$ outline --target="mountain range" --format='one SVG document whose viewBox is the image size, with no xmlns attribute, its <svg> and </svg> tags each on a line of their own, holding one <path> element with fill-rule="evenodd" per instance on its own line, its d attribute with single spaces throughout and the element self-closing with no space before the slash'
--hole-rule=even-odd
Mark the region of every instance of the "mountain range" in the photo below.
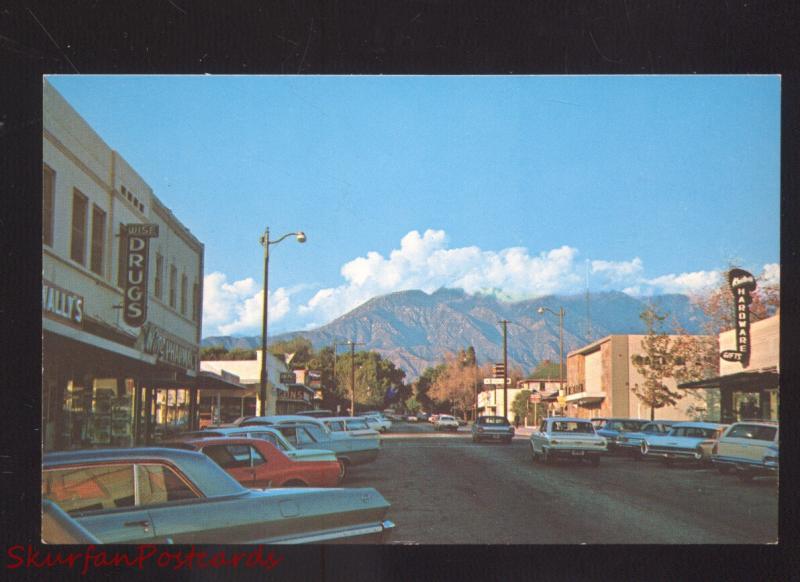
<svg viewBox="0 0 800 582">
<path fill-rule="evenodd" d="M 519 366 L 528 374 L 541 360 L 559 361 L 559 317 L 550 312 L 536 313 L 540 306 L 555 312 L 564 309 L 564 354 L 610 334 L 645 334 L 645 327 L 639 315 L 651 303 L 690 333 L 699 333 L 704 319 L 702 312 L 693 306 L 687 296 L 676 294 L 638 298 L 616 291 L 593 293 L 570 296 L 551 295 L 517 302 L 505 302 L 488 295 L 471 295 L 457 289 L 441 289 L 431 294 L 418 290 L 403 291 L 376 297 L 325 325 L 309 331 L 291 332 L 269 337 L 271 342 L 301 336 L 310 340 L 315 349 L 331 344 L 335 338 L 363 342 L 358 348 L 376 351 L 406 371 L 408 381 L 418 377 L 425 368 L 442 362 L 446 354 L 470 346 L 474 347 L 479 363 L 502 362 L 502 320 L 507 320 L 507 347 L 509 367 Z M 202 346 L 222 345 L 229 349 L 237 347 L 252 349 L 260 347 L 261 337 L 210 336 L 202 340 Z"/>
</svg>

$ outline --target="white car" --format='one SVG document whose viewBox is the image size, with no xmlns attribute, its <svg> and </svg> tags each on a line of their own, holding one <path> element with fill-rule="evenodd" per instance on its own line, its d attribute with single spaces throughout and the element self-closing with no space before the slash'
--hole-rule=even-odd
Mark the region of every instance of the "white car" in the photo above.
<svg viewBox="0 0 800 582">
<path fill-rule="evenodd" d="M 530 441 L 531 451 L 534 463 L 541 458 L 542 462 L 548 463 L 557 458 L 565 457 L 580 460 L 587 459 L 595 466 L 599 465 L 601 455 L 608 452 L 606 439 L 597 434 L 593 425 L 590 420 L 586 419 L 563 417 L 551 417 L 542 420 L 541 425 L 531 434 Z"/>
<path fill-rule="evenodd" d="M 331 417 L 322 419 L 323 422 L 333 434 L 340 433 L 346 433 L 354 437 L 365 436 L 374 437 L 378 435 L 378 431 L 369 424 L 366 418 L 360 417 Z"/>
<path fill-rule="evenodd" d="M 364 415 L 359 418 L 363 418 L 371 429 L 376 430 L 380 432 L 385 432 L 389 430 L 392 426 L 392 422 L 386 418 L 380 415 Z"/>
<path fill-rule="evenodd" d="M 746 481 L 757 475 L 777 473 L 779 466 L 779 426 L 776 422 L 762 421 L 746 421 L 732 424 L 721 436 L 713 446 L 711 458 L 713 463 L 721 473 L 726 473 L 732 469 L 736 469 L 738 478 Z"/>
<path fill-rule="evenodd" d="M 709 462 L 711 458 L 711 450 L 715 442 L 727 425 L 710 422 L 697 422 L 688 421 L 674 423 L 667 434 L 659 435 L 651 434 L 642 439 L 640 447 L 641 456 L 659 458 L 664 463 L 668 465 L 674 461 L 685 460 L 697 463 Z"/>
<path fill-rule="evenodd" d="M 454 417 L 450 415 L 441 414 L 434 423 L 434 429 L 439 431 L 444 430 L 448 430 L 457 431 L 459 427 L 458 420 Z"/>
</svg>

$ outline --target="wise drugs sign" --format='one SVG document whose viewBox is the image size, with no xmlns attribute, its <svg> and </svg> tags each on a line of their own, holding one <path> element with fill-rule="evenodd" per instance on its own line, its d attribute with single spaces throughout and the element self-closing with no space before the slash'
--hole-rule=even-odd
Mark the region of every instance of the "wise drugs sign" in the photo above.
<svg viewBox="0 0 800 582">
<path fill-rule="evenodd" d="M 147 294 L 149 251 L 149 239 L 159 236 L 158 224 L 129 224 L 121 226 L 121 235 L 125 245 L 126 253 L 125 267 L 126 271 L 124 290 L 123 317 L 126 324 L 135 327 L 141 327 L 147 319 Z"/>
<path fill-rule="evenodd" d="M 740 362 L 745 369 L 748 365 L 751 351 L 750 334 L 750 313 L 749 306 L 752 301 L 752 293 L 756 288 L 756 280 L 752 274 L 741 269 L 733 269 L 728 273 L 729 285 L 734 298 L 735 327 L 736 341 L 736 350 L 726 350 L 721 352 L 720 357 L 724 360 L 732 362 Z"/>
</svg>

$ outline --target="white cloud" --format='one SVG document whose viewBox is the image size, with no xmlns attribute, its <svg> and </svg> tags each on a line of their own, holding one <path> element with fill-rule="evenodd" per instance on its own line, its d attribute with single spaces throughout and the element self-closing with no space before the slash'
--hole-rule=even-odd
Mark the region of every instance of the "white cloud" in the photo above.
<svg viewBox="0 0 800 582">
<path fill-rule="evenodd" d="M 448 249 L 446 232 L 430 229 L 423 232 L 411 231 L 401 239 L 399 246 L 386 257 L 374 250 L 349 261 L 339 269 L 344 282 L 338 286 L 319 289 L 303 303 L 291 300 L 304 286 L 277 289 L 269 294 L 270 330 L 276 330 L 272 323 L 281 322 L 277 329 L 310 329 L 331 321 L 376 296 L 402 290 L 417 289 L 430 293 L 442 287 L 459 288 L 468 293 L 492 293 L 503 299 L 516 300 L 550 294 L 583 292 L 585 283 L 585 262 L 577 262 L 578 250 L 566 245 L 536 254 L 523 247 L 512 247 L 496 251 L 486 251 L 474 246 Z M 230 283 L 223 273 L 215 272 L 205 277 L 204 330 L 213 334 L 260 333 L 263 292 L 251 277 Z M 621 289 L 630 295 L 645 296 L 662 293 L 693 294 L 721 284 L 721 272 L 712 270 L 669 274 L 646 278 L 643 260 L 636 258 L 621 261 L 591 260 L 591 289 Z M 764 283 L 779 281 L 780 269 L 778 264 L 764 265 Z"/>
<path fill-rule="evenodd" d="M 649 294 L 660 293 L 689 294 L 693 294 L 705 291 L 719 285 L 722 281 L 722 274 L 718 271 L 697 271 L 687 273 L 663 275 L 652 279 L 645 279 L 642 283 L 648 287 Z"/>
<path fill-rule="evenodd" d="M 780 285 L 780 265 L 776 263 L 773 263 L 764 265 L 760 285 Z"/>
<path fill-rule="evenodd" d="M 214 272 L 204 277 L 203 326 L 205 335 L 226 335 L 244 332 L 256 332 L 260 330 L 262 318 L 263 296 L 263 289 L 259 288 L 253 279 L 248 278 L 228 284 L 226 274 Z M 279 288 L 269 294 L 269 321 L 279 321 L 289 313 L 291 308 L 291 295 L 299 289 Z"/>
</svg>

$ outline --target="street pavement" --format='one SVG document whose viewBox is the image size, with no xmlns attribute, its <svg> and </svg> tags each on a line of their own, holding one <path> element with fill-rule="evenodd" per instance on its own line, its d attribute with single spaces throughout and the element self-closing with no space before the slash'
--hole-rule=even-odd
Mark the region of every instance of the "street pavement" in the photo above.
<svg viewBox="0 0 800 582">
<path fill-rule="evenodd" d="M 455 433 L 438 433 L 427 423 L 395 423 L 390 433 L 384 435 L 382 452 L 376 462 L 353 468 L 345 487 L 373 486 L 392 504 L 388 517 L 398 524 L 391 543 L 426 544 L 765 544 L 777 542 L 778 500 L 777 479 L 760 477 L 747 484 L 730 475 L 721 475 L 713 469 L 677 465 L 669 468 L 653 460 L 637 462 L 622 456 L 604 456 L 599 467 L 565 460 L 550 466 L 531 462 L 527 435 L 517 436 L 510 445 L 495 443 L 473 444 L 466 426 Z"/>
</svg>

